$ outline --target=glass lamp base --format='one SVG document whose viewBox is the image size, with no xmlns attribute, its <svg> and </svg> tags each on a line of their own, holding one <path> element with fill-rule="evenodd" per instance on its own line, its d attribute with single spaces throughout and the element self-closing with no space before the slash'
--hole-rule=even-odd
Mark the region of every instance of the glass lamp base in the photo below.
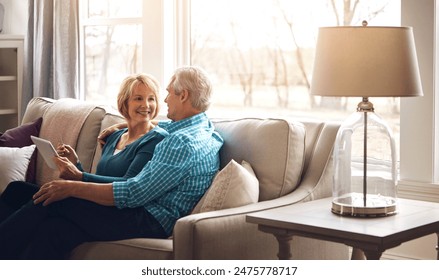
<svg viewBox="0 0 439 280">
<path fill-rule="evenodd" d="M 387 216 L 396 214 L 396 199 L 391 197 L 387 197 L 378 195 L 367 195 L 366 205 L 364 205 L 363 196 L 362 194 L 357 194 L 353 193 L 341 198 L 337 198 L 333 200 L 332 207 L 332 212 L 336 214 L 348 216 L 370 217 L 374 217 Z"/>
</svg>

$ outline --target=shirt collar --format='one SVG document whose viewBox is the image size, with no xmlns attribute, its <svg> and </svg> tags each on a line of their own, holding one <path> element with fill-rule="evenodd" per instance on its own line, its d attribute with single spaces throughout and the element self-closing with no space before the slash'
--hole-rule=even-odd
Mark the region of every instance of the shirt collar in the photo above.
<svg viewBox="0 0 439 280">
<path fill-rule="evenodd" d="M 209 124 L 208 118 L 205 112 L 201 112 L 201 113 L 195 115 L 178 121 L 171 121 L 168 123 L 167 130 L 170 133 L 172 133 L 179 130 L 187 127 L 200 126 L 204 124 L 207 125 Z"/>
</svg>

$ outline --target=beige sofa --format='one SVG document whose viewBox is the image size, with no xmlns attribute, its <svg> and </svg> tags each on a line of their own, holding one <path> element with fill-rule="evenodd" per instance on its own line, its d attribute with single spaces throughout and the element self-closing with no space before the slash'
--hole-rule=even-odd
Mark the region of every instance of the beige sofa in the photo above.
<svg viewBox="0 0 439 280">
<path fill-rule="evenodd" d="M 220 153 L 222 168 L 232 159 L 238 162 L 244 160 L 250 163 L 259 181 L 259 202 L 238 207 L 189 215 L 177 221 L 172 238 L 166 239 L 135 239 L 110 242 L 93 242 L 78 246 L 71 254 L 71 259 L 276 259 L 278 246 L 276 239 L 271 235 L 258 231 L 257 226 L 245 222 L 246 214 L 281 206 L 327 197 L 331 195 L 331 152 L 338 125 L 324 122 L 306 121 L 289 121 L 274 119 L 264 119 L 245 118 L 234 120 L 214 120 L 216 128 L 226 141 Z M 100 148 L 95 139 L 99 132 L 110 125 L 124 121 L 117 113 L 105 107 L 85 103 L 86 106 L 92 106 L 81 128 L 75 145 L 79 157 L 85 170 L 93 172 L 100 156 Z M 348 259 L 348 248 L 344 245 L 298 237 L 294 237 L 292 243 L 292 256 L 296 259 Z M 30 101 L 23 117 L 22 123 L 29 122 L 43 116 L 43 123 L 40 134 L 54 126 L 45 126 L 49 121 L 54 124 L 57 120 L 47 120 L 47 112 L 57 101 L 47 98 L 35 98 Z M 41 175 L 47 167 L 39 156 L 37 162 L 37 182 L 41 184 L 45 180 Z M 75 106 L 84 106 L 84 102 L 71 100 L 71 108 L 63 114 L 57 114 L 66 118 L 75 113 Z M 70 126 L 65 126 L 57 129 L 56 133 L 60 135 L 69 134 Z"/>
</svg>

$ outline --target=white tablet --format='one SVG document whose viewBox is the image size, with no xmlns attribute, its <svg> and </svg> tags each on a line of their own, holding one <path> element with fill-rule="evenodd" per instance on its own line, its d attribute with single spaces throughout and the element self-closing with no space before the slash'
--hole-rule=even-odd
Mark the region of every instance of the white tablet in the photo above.
<svg viewBox="0 0 439 280">
<path fill-rule="evenodd" d="M 31 136 L 32 141 L 34 142 L 39 152 L 42 156 L 49 167 L 53 169 L 57 169 L 57 167 L 54 161 L 53 162 L 53 157 L 59 156 L 58 155 L 55 149 L 51 143 L 51 142 L 45 139 L 33 136 Z"/>
</svg>

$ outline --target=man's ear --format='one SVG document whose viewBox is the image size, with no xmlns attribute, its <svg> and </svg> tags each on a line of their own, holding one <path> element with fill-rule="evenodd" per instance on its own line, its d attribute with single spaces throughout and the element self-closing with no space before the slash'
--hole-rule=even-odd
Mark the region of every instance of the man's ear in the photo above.
<svg viewBox="0 0 439 280">
<path fill-rule="evenodd" d="M 179 96 L 180 98 L 181 103 L 183 103 L 187 101 L 188 99 L 189 101 L 189 92 L 187 90 L 183 90 L 180 94 Z"/>
</svg>

